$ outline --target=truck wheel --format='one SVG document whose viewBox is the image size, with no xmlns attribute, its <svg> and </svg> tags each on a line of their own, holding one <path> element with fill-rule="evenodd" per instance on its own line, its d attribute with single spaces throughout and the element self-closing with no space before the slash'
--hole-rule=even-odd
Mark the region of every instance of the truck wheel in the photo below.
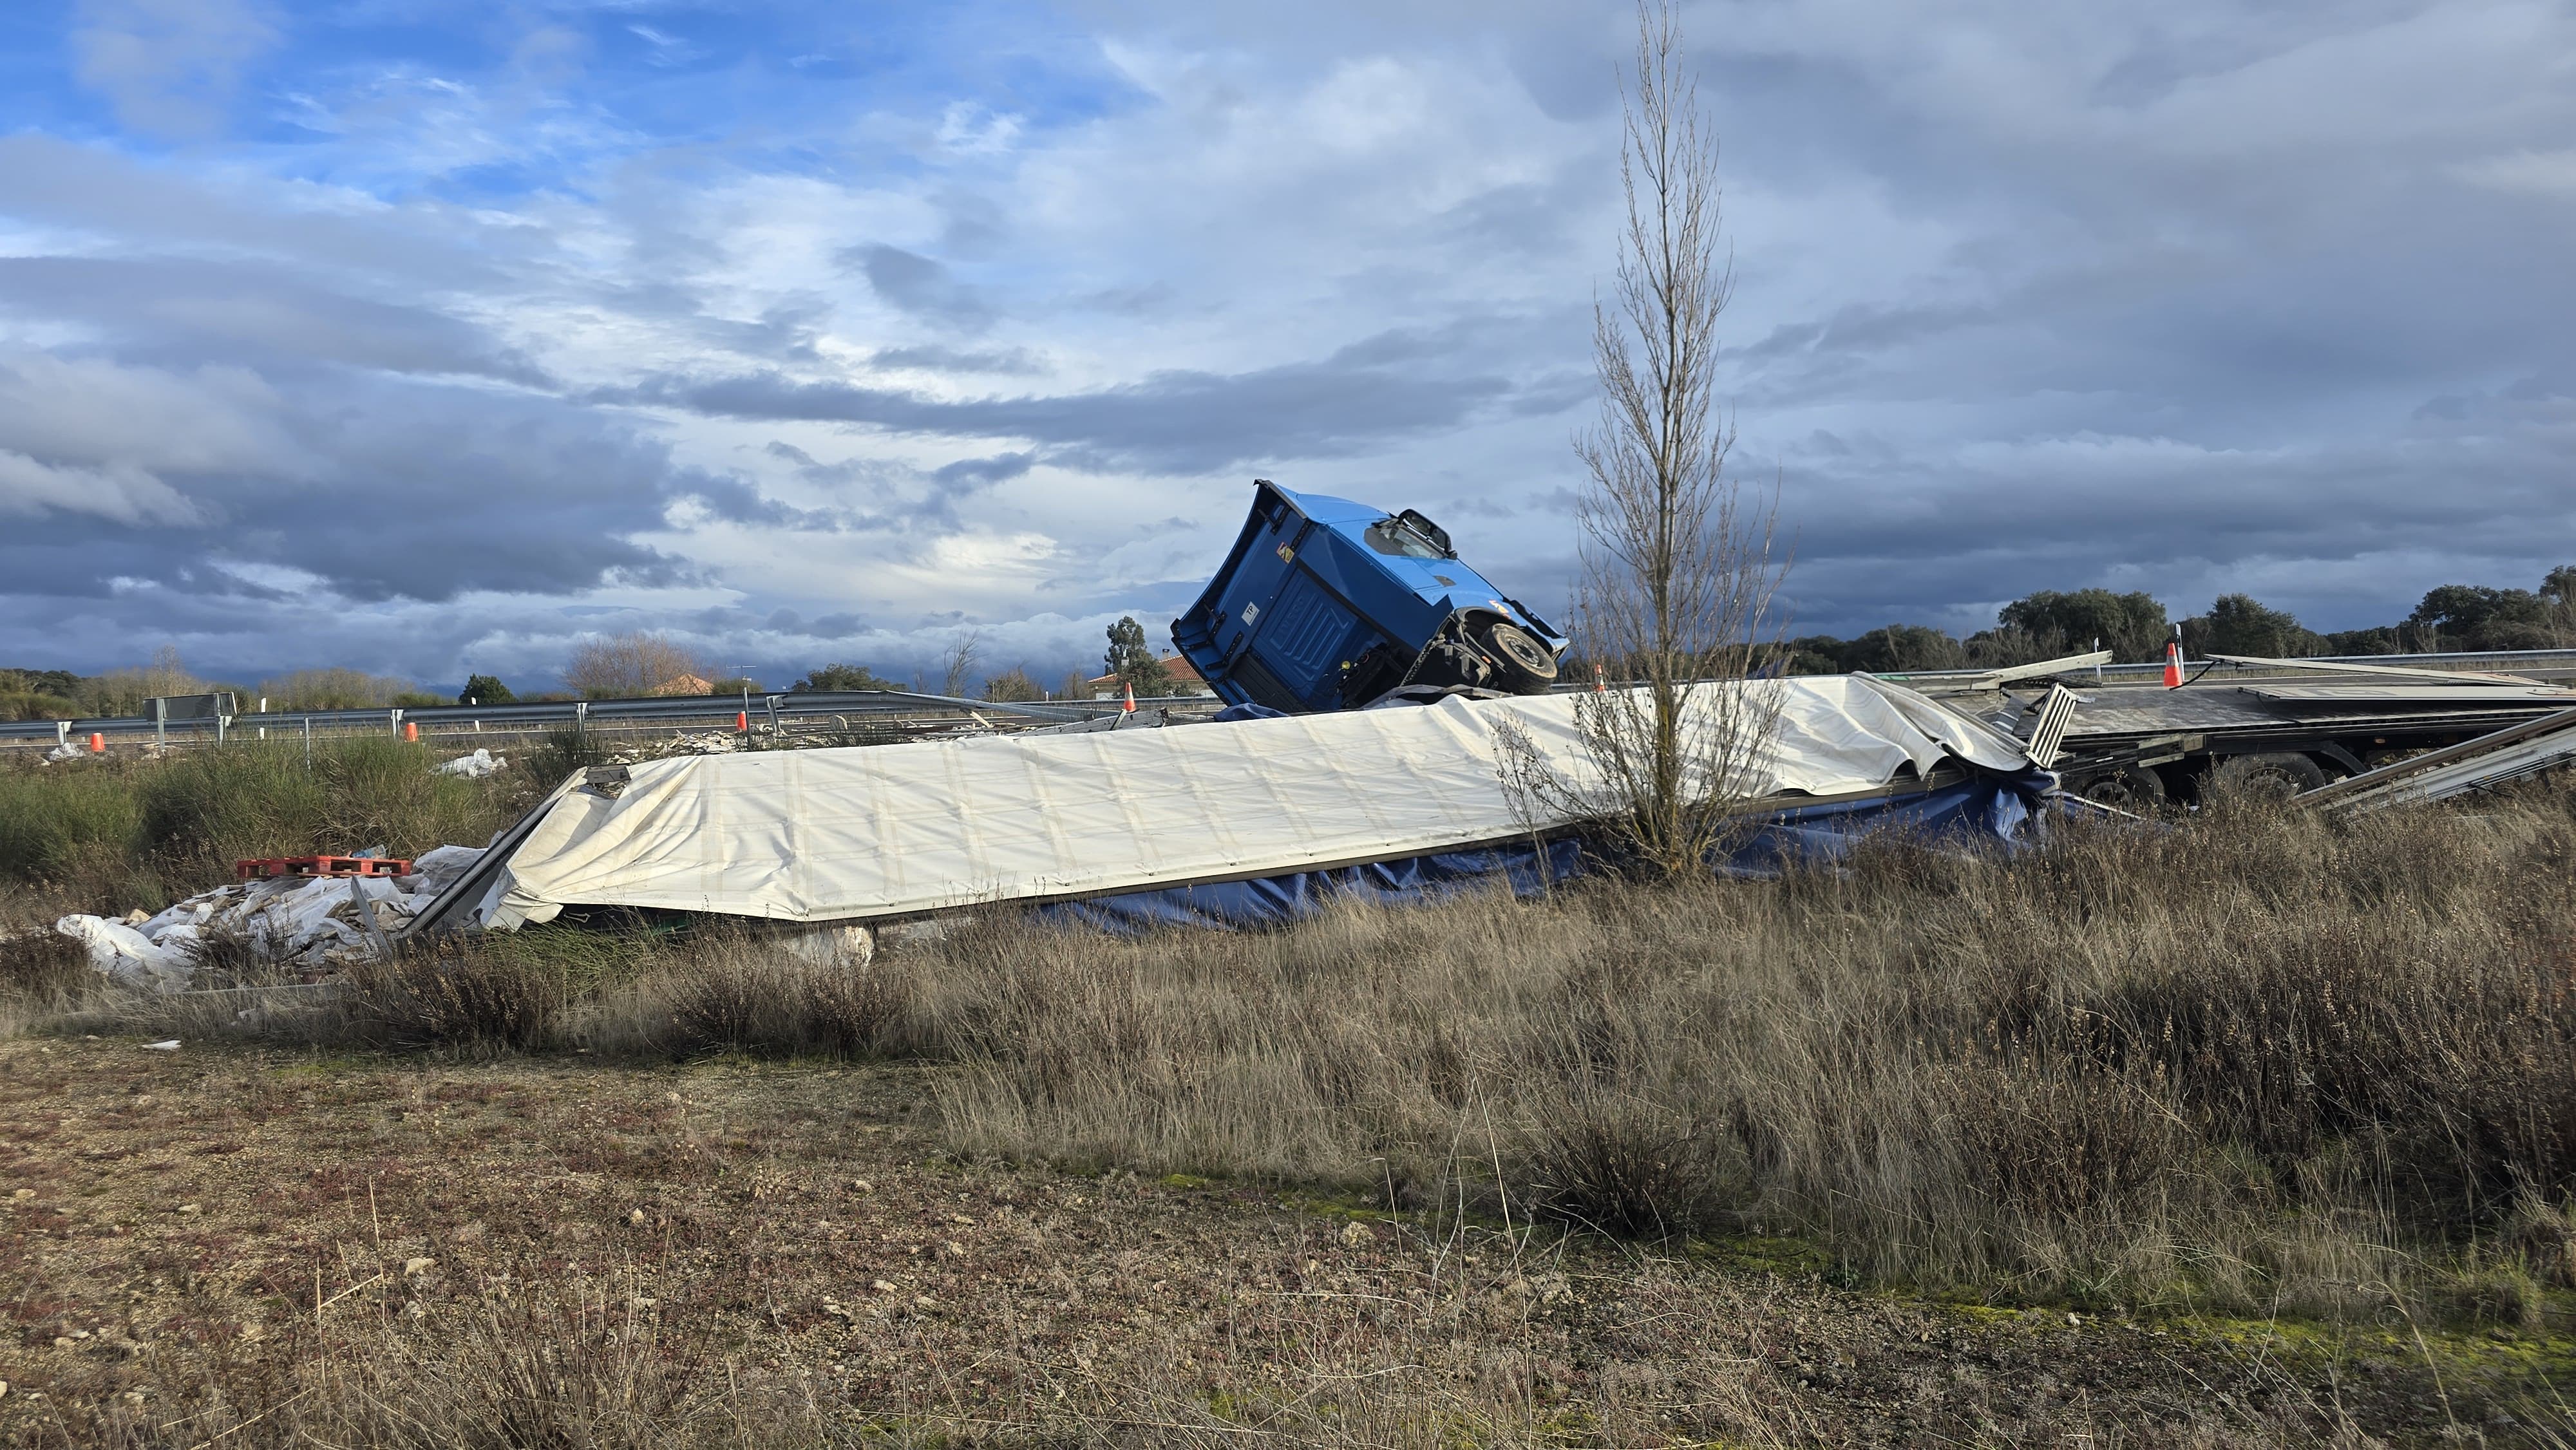
<svg viewBox="0 0 2576 1450">
<path fill-rule="evenodd" d="M 2285 799 L 2327 784 L 2323 768 L 2309 756 L 2297 753 L 2268 753 L 2229 757 L 2209 771 L 2208 786 L 2222 792 Z"/>
<path fill-rule="evenodd" d="M 1513 693 L 1530 694 L 1544 693 L 1557 676 L 1557 663 L 1552 652 L 1542 641 L 1514 624 L 1499 621 L 1485 628 L 1480 641 L 1484 653 L 1497 667 L 1497 686 Z"/>
<path fill-rule="evenodd" d="M 2073 792 L 2086 799 L 2136 813 L 2145 813 L 2167 804 L 2168 794 L 2162 779 L 2152 768 L 2129 763 L 2073 787 Z"/>
</svg>

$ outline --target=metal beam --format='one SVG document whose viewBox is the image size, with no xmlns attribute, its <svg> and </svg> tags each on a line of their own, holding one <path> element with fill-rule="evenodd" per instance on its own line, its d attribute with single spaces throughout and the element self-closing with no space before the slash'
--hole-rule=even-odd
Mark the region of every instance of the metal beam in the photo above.
<svg viewBox="0 0 2576 1450">
<path fill-rule="evenodd" d="M 1904 684 L 1922 693 L 1935 693 L 1924 687 L 1937 684 L 1939 694 L 1961 693 L 2000 688 L 2004 683 L 2066 673 L 2109 663 L 2113 651 L 2101 650 L 2021 665 L 2003 667 L 1970 674 L 1919 672 L 1886 672 L 1876 674 L 1876 678 Z"/>
<path fill-rule="evenodd" d="M 2576 755 L 2576 709 L 2567 709 L 2414 756 L 2299 794 L 2298 803 L 2343 810 L 2366 803 L 2375 807 L 2406 799 L 2434 799 L 2543 768 L 2563 756 Z"/>
<path fill-rule="evenodd" d="M 2481 671 L 2435 669 L 2365 664 L 2343 659 L 2286 659 L 2212 653 L 2208 659 L 2247 666 L 2333 673 L 2390 676 L 2457 683 L 2494 682 L 2545 687 L 2543 682 L 2521 676 Z"/>
</svg>

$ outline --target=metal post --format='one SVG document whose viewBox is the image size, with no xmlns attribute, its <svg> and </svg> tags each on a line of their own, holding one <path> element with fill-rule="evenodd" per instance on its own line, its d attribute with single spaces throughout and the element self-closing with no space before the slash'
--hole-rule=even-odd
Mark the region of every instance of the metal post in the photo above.
<svg viewBox="0 0 2576 1450">
<path fill-rule="evenodd" d="M 166 699 L 157 697 L 153 700 L 156 746 L 157 750 L 166 748 L 166 723 L 167 703 Z"/>
<path fill-rule="evenodd" d="M 778 697 L 773 694 L 765 696 L 765 703 L 771 735 L 771 742 L 774 746 L 779 740 Z"/>
<path fill-rule="evenodd" d="M 71 721 L 57 721 L 57 749 L 67 748 Z"/>
<path fill-rule="evenodd" d="M 401 724 L 402 710 L 397 707 L 389 710 L 390 729 L 394 738 L 399 739 L 401 735 Z"/>
<path fill-rule="evenodd" d="M 312 719 L 307 715 L 303 717 L 304 763 L 309 773 L 312 765 Z"/>
<path fill-rule="evenodd" d="M 229 718 L 219 713 L 216 717 L 217 742 L 220 747 L 226 740 L 226 729 Z"/>
<path fill-rule="evenodd" d="M 586 744 L 586 733 L 588 701 L 576 701 L 575 718 L 576 749 L 584 748 Z"/>
</svg>

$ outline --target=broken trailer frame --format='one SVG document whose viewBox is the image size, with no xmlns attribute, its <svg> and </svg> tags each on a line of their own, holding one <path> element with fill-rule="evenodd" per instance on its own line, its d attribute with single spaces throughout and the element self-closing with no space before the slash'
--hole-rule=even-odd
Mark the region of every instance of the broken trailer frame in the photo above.
<svg viewBox="0 0 2576 1450">
<path fill-rule="evenodd" d="M 2272 786 L 2286 794 L 2307 795 L 2434 752 L 2463 748 L 2576 706 L 2576 688 L 2471 667 L 2475 657 L 2444 657 L 2450 668 L 2233 656 L 2190 662 L 2180 688 L 2136 679 L 2099 680 L 2088 673 L 2109 659 L 2103 652 L 1992 671 L 1909 675 L 1902 682 L 1972 713 L 2034 746 L 2072 794 L 2130 809 L 2195 800 L 2213 780 Z"/>
</svg>

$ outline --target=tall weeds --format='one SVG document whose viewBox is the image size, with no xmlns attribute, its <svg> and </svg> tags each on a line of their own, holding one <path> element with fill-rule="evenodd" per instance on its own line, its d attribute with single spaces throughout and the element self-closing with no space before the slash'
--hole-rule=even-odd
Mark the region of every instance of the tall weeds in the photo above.
<svg viewBox="0 0 2576 1450">
<path fill-rule="evenodd" d="M 429 746 L 384 738 L 360 737 L 316 741 L 308 764 L 302 742 L 253 740 L 178 752 L 159 760 L 130 759 L 0 767 L 0 887 L 45 896 L 49 907 L 120 913 L 134 906 L 154 907 L 228 880 L 232 861 L 240 857 L 350 852 L 376 845 L 407 856 L 447 843 L 479 845 L 516 814 L 529 789 L 525 778 L 462 779 L 433 772 L 439 757 Z"/>
<path fill-rule="evenodd" d="M 2567 793 L 2539 792 L 2471 815 L 2436 809 L 2339 825 L 2247 805 L 2215 810 L 2172 830 L 2073 830 L 2015 862 L 1938 855 L 1893 842 L 1784 882 L 1574 891 L 1541 906 L 1494 899 L 1413 912 L 1356 909 L 1274 936 L 1073 942 L 995 933 L 950 947 L 919 988 L 932 1039 L 963 1062 L 943 1101 L 952 1134 L 980 1151 L 1391 1188 L 1400 1201 L 1463 1164 L 1490 1163 L 1488 1211 L 1534 1210 L 1621 1231 L 1766 1227 L 1817 1235 L 1857 1275 L 1927 1284 L 2334 1313 L 2368 1311 L 2403 1282 L 2493 1260 L 2478 1236 L 2536 1204 L 2560 1214 L 2576 1181 L 2576 905 L 2567 882 L 2576 844 Z"/>
<path fill-rule="evenodd" d="M 747 931 L 619 938 L 555 929 L 417 953 L 358 977 L 337 1003 L 244 1029 L 401 1047 L 684 1054 L 714 1050 L 929 1058 L 947 1136 L 961 1152 L 1326 1186 L 1417 1207 L 1476 1179 L 1483 1212 L 1635 1234 L 1786 1231 L 1817 1240 L 1855 1278 L 1961 1290 L 2338 1315 L 2374 1313 L 2395 1301 L 2498 1323 L 2530 1322 L 2546 1285 L 2576 1286 L 2576 792 L 2563 787 L 2344 822 L 2226 801 L 2170 826 L 2066 829 L 2015 859 L 1940 854 L 1891 840 L 1782 881 L 1583 886 L 1537 902 L 1477 897 L 1414 910 L 1349 905 L 1287 931 L 1118 938 L 1052 930 L 1003 912 L 862 967 L 805 965 Z"/>
</svg>

